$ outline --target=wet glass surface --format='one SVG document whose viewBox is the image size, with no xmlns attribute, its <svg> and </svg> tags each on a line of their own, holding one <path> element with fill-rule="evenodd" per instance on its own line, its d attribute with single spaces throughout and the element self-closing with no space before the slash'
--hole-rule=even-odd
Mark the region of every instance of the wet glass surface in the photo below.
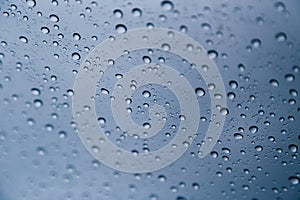
<svg viewBox="0 0 300 200">
<path fill-rule="evenodd" d="M 131 1 L 31 0 L 21 1 L 1 0 L 0 6 L 0 199 L 6 200 L 49 199 L 96 200 L 132 199 L 167 200 L 231 199 L 282 199 L 295 200 L 300 198 L 299 144 L 300 136 L 299 114 L 300 66 L 300 24 L 300 2 L 295 0 L 285 1 L 262 0 L 248 1 L 156 1 Z M 213 81 L 208 85 L 190 62 L 168 51 L 172 46 L 162 45 L 162 49 L 141 49 L 129 52 L 113 61 L 113 66 L 106 71 L 98 84 L 94 101 L 99 125 L 113 144 L 133 154 L 152 152 L 170 144 L 187 116 L 181 116 L 180 102 L 172 90 L 158 84 L 150 84 L 135 88 L 133 81 L 133 93 L 128 110 L 133 121 L 147 130 L 151 124 L 149 117 L 150 108 L 157 104 L 165 108 L 167 116 L 164 126 L 156 135 L 148 139 L 136 138 L 120 128 L 113 115 L 110 105 L 115 84 L 124 77 L 129 70 L 139 65 L 157 63 L 170 66 L 189 82 L 200 107 L 199 127 L 193 140 L 180 158 L 161 170 L 144 173 L 127 173 L 108 167 L 91 155 L 80 140 L 78 128 L 72 114 L 72 99 L 76 94 L 73 87 L 81 65 L 96 46 L 105 40 L 137 28 L 152 28 L 156 27 L 172 29 L 192 38 L 202 46 L 220 71 L 226 92 L 225 96 L 214 96 L 227 99 L 227 108 L 219 110 L 225 118 L 222 133 L 210 153 L 203 158 L 199 158 L 199 151 L 211 120 L 211 100 L 210 93 L 214 88 Z"/>
</svg>

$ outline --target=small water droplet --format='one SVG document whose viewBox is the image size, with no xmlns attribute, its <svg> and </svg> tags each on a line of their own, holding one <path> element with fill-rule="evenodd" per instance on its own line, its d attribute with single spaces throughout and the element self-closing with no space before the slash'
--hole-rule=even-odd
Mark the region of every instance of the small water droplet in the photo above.
<svg viewBox="0 0 300 200">
<path fill-rule="evenodd" d="M 132 11 L 133 16 L 138 17 L 142 16 L 142 10 L 138 8 L 134 8 Z"/>
<path fill-rule="evenodd" d="M 72 59 L 75 60 L 79 60 L 81 57 L 79 53 L 75 52 L 72 54 Z"/>
<path fill-rule="evenodd" d="M 126 26 L 122 24 L 118 24 L 118 26 L 117 24 L 115 28 L 116 30 L 119 34 L 124 33 L 127 31 L 127 27 Z"/>
<path fill-rule="evenodd" d="M 239 133 L 235 133 L 234 136 L 235 139 L 239 140 L 243 139 L 243 135 Z"/>
<path fill-rule="evenodd" d="M 43 34 L 48 34 L 50 32 L 49 28 L 45 27 L 42 27 L 41 30 Z"/>
<path fill-rule="evenodd" d="M 251 133 L 256 133 L 258 131 L 258 127 L 256 126 L 251 126 L 250 125 L 249 130 Z"/>
<path fill-rule="evenodd" d="M 150 92 L 146 90 L 147 91 L 143 91 L 142 94 L 145 98 L 149 98 L 151 95 L 151 93 Z"/>
<path fill-rule="evenodd" d="M 122 18 L 123 16 L 123 12 L 121 10 L 117 9 L 113 11 L 113 15 L 114 14 L 116 18 Z"/>
<path fill-rule="evenodd" d="M 161 3 L 161 7 L 166 11 L 170 11 L 174 9 L 174 5 L 171 1 L 165 0 L 167 1 L 162 1 Z"/>
<path fill-rule="evenodd" d="M 218 56 L 218 52 L 214 50 L 209 50 L 208 53 L 209 58 L 212 59 L 216 59 Z"/>
<path fill-rule="evenodd" d="M 271 86 L 278 87 L 279 86 L 279 82 L 277 80 L 273 79 L 271 79 L 270 82 Z"/>
<path fill-rule="evenodd" d="M 292 145 L 289 145 L 289 149 L 291 152 L 296 153 L 298 150 L 298 146 L 294 144 L 290 144 Z"/>
<path fill-rule="evenodd" d="M 205 95 L 205 90 L 199 87 L 200 88 L 196 88 L 195 91 L 196 95 L 197 93 L 197 96 L 201 97 Z"/>
<path fill-rule="evenodd" d="M 275 33 L 275 37 L 278 42 L 283 42 L 287 40 L 287 36 L 284 32 L 280 32 L 276 34 Z"/>
<path fill-rule="evenodd" d="M 26 0 L 26 4 L 30 7 L 34 7 L 36 5 L 36 1 L 34 0 Z"/>
<path fill-rule="evenodd" d="M 73 35 L 73 39 L 77 41 L 81 39 L 81 37 L 79 33 L 74 33 Z"/>
<path fill-rule="evenodd" d="M 262 44 L 261 40 L 260 40 L 256 38 L 251 40 L 251 44 L 253 47 L 254 48 L 259 48 Z"/>
<path fill-rule="evenodd" d="M 289 181 L 294 185 L 295 185 L 299 184 L 300 180 L 299 178 L 295 176 L 291 176 L 290 178 L 289 176 Z"/>
<path fill-rule="evenodd" d="M 24 36 L 20 36 L 19 39 L 22 43 L 28 43 L 28 39 Z"/>
<path fill-rule="evenodd" d="M 52 22 L 58 22 L 59 20 L 58 16 L 54 14 L 51 14 L 49 17 Z"/>
</svg>

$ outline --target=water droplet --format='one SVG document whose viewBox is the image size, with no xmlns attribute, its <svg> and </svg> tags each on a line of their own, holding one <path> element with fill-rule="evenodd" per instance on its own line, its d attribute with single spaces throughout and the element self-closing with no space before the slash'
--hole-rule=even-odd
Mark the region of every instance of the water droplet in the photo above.
<svg viewBox="0 0 300 200">
<path fill-rule="evenodd" d="M 239 133 L 235 133 L 234 136 L 235 139 L 239 140 L 243 139 L 243 135 Z"/>
<path fill-rule="evenodd" d="M 211 155 L 213 158 L 217 158 L 218 157 L 218 153 L 215 151 L 213 151 L 212 150 Z"/>
<path fill-rule="evenodd" d="M 259 48 L 260 47 L 262 43 L 261 40 L 260 40 L 256 38 L 251 40 L 251 45 L 255 48 Z"/>
<path fill-rule="evenodd" d="M 294 144 L 290 144 L 292 145 L 289 145 L 289 149 L 291 152 L 296 153 L 298 150 L 298 146 Z"/>
<path fill-rule="evenodd" d="M 20 36 L 19 39 L 22 43 L 28 43 L 28 39 L 24 36 Z"/>
<path fill-rule="evenodd" d="M 277 80 L 273 79 L 271 79 L 270 82 L 271 86 L 278 87 L 279 86 L 279 82 Z"/>
<path fill-rule="evenodd" d="M 293 80 L 295 79 L 294 75 L 290 74 L 286 74 L 288 75 L 285 75 L 285 79 L 289 82 L 295 81 Z"/>
<path fill-rule="evenodd" d="M 103 88 L 101 88 L 101 93 L 107 95 L 109 94 L 109 91 L 107 89 Z"/>
<path fill-rule="evenodd" d="M 290 95 L 295 96 L 293 97 L 298 96 L 298 92 L 294 89 L 291 89 L 290 91 Z"/>
<path fill-rule="evenodd" d="M 167 1 L 162 1 L 161 3 L 161 7 L 166 11 L 170 11 L 174 9 L 174 4 L 170 1 L 169 1 L 165 0 Z"/>
<path fill-rule="evenodd" d="M 162 49 L 166 51 L 169 51 L 171 48 L 169 44 L 165 43 L 163 44 L 162 45 Z"/>
<path fill-rule="evenodd" d="M 148 63 L 147 64 L 151 63 L 151 58 L 147 56 L 144 56 L 143 59 L 144 63 Z"/>
<path fill-rule="evenodd" d="M 276 2 L 274 5 L 277 11 L 278 12 L 282 13 L 283 12 L 286 10 L 286 7 L 284 3 L 282 2 Z"/>
<path fill-rule="evenodd" d="M 229 82 L 229 84 L 232 89 L 236 89 L 238 87 L 238 83 L 235 81 L 233 80 Z"/>
<path fill-rule="evenodd" d="M 201 97 L 205 95 L 205 90 L 199 87 L 200 88 L 196 88 L 195 91 L 196 95 L 197 93 L 197 96 Z"/>
<path fill-rule="evenodd" d="M 257 146 L 256 145 L 255 150 L 260 152 L 261 150 L 262 152 L 263 148 L 262 146 Z"/>
<path fill-rule="evenodd" d="M 152 94 L 148 91 L 143 91 L 142 94 L 145 98 L 149 98 L 151 95 Z"/>
<path fill-rule="evenodd" d="M 222 108 L 220 111 L 221 115 L 223 115 L 224 116 L 229 114 L 229 110 L 226 108 Z"/>
<path fill-rule="evenodd" d="M 148 123 L 144 123 L 143 126 L 146 130 L 147 129 L 151 128 L 151 125 Z"/>
<path fill-rule="evenodd" d="M 138 17 L 142 16 L 142 10 L 138 8 L 134 8 L 132 11 L 133 16 Z"/>
<path fill-rule="evenodd" d="M 72 54 L 73 61 L 74 60 L 79 60 L 81 57 L 79 53 L 75 52 Z"/>
<path fill-rule="evenodd" d="M 284 32 L 280 32 L 276 34 L 275 33 L 275 37 L 278 42 L 283 42 L 287 40 L 287 36 Z"/>
<path fill-rule="evenodd" d="M 34 7 L 36 5 L 36 1 L 34 0 L 26 0 L 27 5 L 30 7 Z"/>
<path fill-rule="evenodd" d="M 212 59 L 216 59 L 218 56 L 218 52 L 214 50 L 209 50 L 208 53 L 209 58 Z"/>
<path fill-rule="evenodd" d="M 73 39 L 77 41 L 81 39 L 81 37 L 79 33 L 74 33 L 73 35 Z"/>
<path fill-rule="evenodd" d="M 113 14 L 116 16 L 114 17 L 121 18 L 123 17 L 123 12 L 121 10 L 117 9 L 113 11 Z"/>
<path fill-rule="evenodd" d="M 59 20 L 58 16 L 57 16 L 53 14 L 52 13 L 49 17 L 52 22 L 58 22 Z"/>
<path fill-rule="evenodd" d="M 39 99 L 35 99 L 37 100 L 33 100 L 35 101 L 33 102 L 35 107 L 38 108 L 42 107 L 43 106 L 43 102 Z"/>
<path fill-rule="evenodd" d="M 105 118 L 102 117 L 98 118 L 98 120 L 99 124 L 103 125 L 103 124 L 107 123 L 106 122 Z"/>
<path fill-rule="evenodd" d="M 32 94 L 35 95 L 40 95 L 41 93 L 41 91 L 40 90 L 36 88 L 32 88 L 31 91 Z"/>
<path fill-rule="evenodd" d="M 159 175 L 158 178 L 160 182 L 164 182 L 168 179 L 163 175 Z"/>
<path fill-rule="evenodd" d="M 117 24 L 115 28 L 119 34 L 124 33 L 127 31 L 127 27 L 126 26 L 122 24 L 118 24 L 118 26 Z"/>
<path fill-rule="evenodd" d="M 37 147 L 36 152 L 37 150 L 38 155 L 43 156 L 45 156 L 47 154 L 47 150 L 46 152 L 45 148 L 41 147 Z"/>
<path fill-rule="evenodd" d="M 200 188 L 199 184 L 197 183 L 193 183 L 192 186 L 194 190 L 199 190 Z"/>
<path fill-rule="evenodd" d="M 49 28 L 45 27 L 42 27 L 41 30 L 43 34 L 48 34 L 50 32 Z"/>
<path fill-rule="evenodd" d="M 300 180 L 298 177 L 292 176 L 290 178 L 289 176 L 289 181 L 294 185 L 295 185 L 299 184 Z"/>
<path fill-rule="evenodd" d="M 211 30 L 211 25 L 207 23 L 204 23 L 200 26 L 204 29 L 203 30 L 207 31 Z"/>
<path fill-rule="evenodd" d="M 234 100 L 236 96 L 235 93 L 231 92 L 229 92 L 227 96 L 228 96 L 228 98 L 232 100 L 233 98 Z"/>
<path fill-rule="evenodd" d="M 251 126 L 250 125 L 249 130 L 251 133 L 256 133 L 258 131 L 258 127 L 256 126 Z"/>
</svg>

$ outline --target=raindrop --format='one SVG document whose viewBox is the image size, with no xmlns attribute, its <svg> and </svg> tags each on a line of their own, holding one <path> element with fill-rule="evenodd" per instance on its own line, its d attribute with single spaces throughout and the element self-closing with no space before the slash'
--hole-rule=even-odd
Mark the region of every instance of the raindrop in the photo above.
<svg viewBox="0 0 300 200">
<path fill-rule="evenodd" d="M 134 8 L 132 11 L 133 16 L 138 17 L 142 16 L 142 10 L 138 8 Z"/>
<path fill-rule="evenodd" d="M 43 34 L 48 34 L 50 32 L 49 28 L 45 27 L 42 27 L 41 30 Z"/>
<path fill-rule="evenodd" d="M 121 10 L 117 9 L 113 11 L 113 14 L 116 16 L 114 17 L 121 18 L 123 17 L 123 12 Z"/>
<path fill-rule="evenodd" d="M 146 130 L 147 129 L 151 128 L 151 125 L 148 123 L 144 123 L 143 126 Z"/>
<path fill-rule="evenodd" d="M 73 39 L 78 41 L 78 40 L 82 39 L 81 38 L 80 34 L 76 33 L 73 34 Z"/>
<path fill-rule="evenodd" d="M 224 116 L 229 114 L 229 110 L 226 108 L 222 108 L 220 111 L 221 115 L 223 115 Z"/>
<path fill-rule="evenodd" d="M 218 157 L 218 153 L 216 151 L 212 151 L 211 154 L 212 158 L 217 158 Z"/>
<path fill-rule="evenodd" d="M 167 1 L 162 1 L 161 3 L 161 7 L 166 11 L 170 11 L 174 9 L 174 4 L 170 1 L 169 1 L 165 0 Z"/>
<path fill-rule="evenodd" d="M 36 5 L 36 1 L 34 0 L 26 0 L 27 5 L 30 7 L 34 7 Z"/>
<path fill-rule="evenodd" d="M 24 36 L 20 36 L 19 38 L 22 43 L 28 43 L 28 39 Z"/>
<path fill-rule="evenodd" d="M 99 124 L 104 125 L 106 122 L 105 118 L 102 117 L 98 118 L 98 120 Z"/>
<path fill-rule="evenodd" d="M 204 29 L 203 30 L 207 31 L 211 30 L 211 28 L 210 24 L 206 23 L 204 23 L 200 26 Z"/>
<path fill-rule="evenodd" d="M 218 52 L 214 50 L 209 50 L 208 53 L 209 58 L 212 59 L 216 59 L 218 56 Z"/>
<path fill-rule="evenodd" d="M 255 48 L 259 48 L 260 47 L 262 43 L 259 39 L 255 38 L 256 39 L 252 39 L 251 42 L 252 46 Z"/>
<path fill-rule="evenodd" d="M 41 100 L 37 99 L 35 101 L 34 99 L 34 103 L 33 101 L 35 107 L 38 108 L 42 107 L 43 106 L 43 102 Z"/>
<path fill-rule="evenodd" d="M 143 91 L 142 94 L 145 98 L 149 98 L 151 95 L 152 94 L 148 91 Z"/>
<path fill-rule="evenodd" d="M 278 81 L 274 79 L 271 79 L 270 82 L 271 86 L 278 87 L 279 85 Z"/>
<path fill-rule="evenodd" d="M 144 56 L 143 59 L 144 63 L 148 63 L 146 64 L 151 63 L 151 58 L 147 56 Z"/>
<path fill-rule="evenodd" d="M 258 127 L 256 126 L 251 126 L 250 125 L 249 130 L 251 133 L 256 133 L 258 131 Z"/>
<path fill-rule="evenodd" d="M 75 52 L 72 54 L 72 59 L 75 60 L 79 60 L 81 57 L 79 53 Z"/>
<path fill-rule="evenodd" d="M 298 177 L 292 176 L 290 178 L 289 176 L 289 181 L 294 185 L 295 185 L 299 184 L 300 180 Z"/>
<path fill-rule="evenodd" d="M 289 145 L 289 149 L 291 152 L 296 153 L 298 150 L 298 146 L 294 144 L 290 144 L 292 145 Z"/>
<path fill-rule="evenodd" d="M 285 75 L 285 79 L 289 82 L 295 81 L 293 80 L 295 79 L 294 75 L 290 74 L 286 74 L 288 75 Z"/>
<path fill-rule="evenodd" d="M 53 14 L 52 13 L 49 17 L 52 22 L 58 22 L 59 20 L 58 16 L 57 16 Z"/>
<path fill-rule="evenodd" d="M 47 152 L 46 152 L 45 148 L 41 147 L 37 147 L 36 152 L 37 150 L 38 155 L 43 156 L 45 156 Z"/>
<path fill-rule="evenodd" d="M 41 93 L 39 89 L 35 88 L 32 88 L 31 91 L 33 95 L 40 95 L 40 93 Z"/>
<path fill-rule="evenodd" d="M 118 24 L 118 26 L 117 24 L 115 28 L 119 34 L 124 33 L 127 31 L 127 27 L 126 26 L 122 24 Z"/>
<path fill-rule="evenodd" d="M 65 131 L 61 131 L 59 133 L 58 132 L 59 138 L 63 139 L 67 137 L 67 133 Z"/>
<path fill-rule="evenodd" d="M 243 135 L 239 133 L 235 133 L 234 136 L 235 139 L 239 140 L 243 139 Z"/>
<path fill-rule="evenodd" d="M 101 93 L 103 94 L 107 94 L 105 95 L 109 94 L 109 91 L 107 89 L 103 88 L 101 88 Z"/>
<path fill-rule="evenodd" d="M 229 84 L 232 89 L 236 89 L 238 87 L 238 83 L 235 81 L 233 80 L 229 82 Z"/>
<path fill-rule="evenodd" d="M 255 150 L 260 152 L 261 150 L 262 152 L 263 148 L 262 146 L 257 146 L 256 145 Z"/>
<path fill-rule="evenodd" d="M 280 13 L 285 11 L 286 7 L 284 3 L 282 2 L 276 2 L 274 5 L 278 13 L 279 11 Z"/>
<path fill-rule="evenodd" d="M 199 87 L 200 88 L 196 88 L 195 90 L 195 94 L 196 92 L 197 96 L 201 97 L 205 95 L 205 93 L 204 89 L 203 89 Z"/>
<path fill-rule="evenodd" d="M 283 42 L 287 40 L 287 36 L 284 32 L 280 32 L 276 34 L 275 33 L 275 37 L 278 42 Z"/>
</svg>

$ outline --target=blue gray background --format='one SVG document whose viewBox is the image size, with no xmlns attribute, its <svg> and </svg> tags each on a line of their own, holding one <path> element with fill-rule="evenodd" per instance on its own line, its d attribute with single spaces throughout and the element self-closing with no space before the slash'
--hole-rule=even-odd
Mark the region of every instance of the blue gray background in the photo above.
<svg viewBox="0 0 300 200">
<path fill-rule="evenodd" d="M 85 200 L 96 199 L 149 199 L 153 200 L 178 199 L 285 199 L 292 200 L 300 199 L 299 145 L 300 135 L 299 117 L 300 63 L 300 24 L 300 4 L 298 0 L 282 1 L 265 0 L 241 1 L 126 1 L 39 0 L 13 1 L 1 0 L 0 5 L 0 195 L 0 200 L 55 199 Z M 81 143 L 76 131 L 76 126 L 73 121 L 71 105 L 73 84 L 81 62 L 95 46 L 108 37 L 121 31 L 148 26 L 164 27 L 183 32 L 197 41 L 208 50 L 209 55 L 216 63 L 222 75 L 228 96 L 228 107 L 229 111 L 221 137 L 211 154 L 200 160 L 196 154 L 209 119 L 207 112 L 201 113 L 203 126 L 199 131 L 199 135 L 185 154 L 173 164 L 161 170 L 145 174 L 131 174 L 119 172 L 104 166 L 90 155 Z M 169 57 L 168 65 L 181 70 L 188 70 L 188 65 L 176 61 L 177 56 L 154 50 L 151 60 L 157 62 L 159 57 Z M 149 56 L 147 50 L 132 53 L 133 60 L 129 61 L 125 58 L 120 58 L 119 63 L 127 67 L 142 63 L 143 54 Z M 189 74 L 191 85 L 208 89 L 195 74 Z M 199 99 L 199 105 L 205 112 L 209 107 L 209 98 L 207 94 Z M 152 140 L 154 149 L 167 142 L 161 134 Z M 176 112 L 176 98 L 170 93 L 164 93 L 162 98 L 173 100 L 175 104 L 169 112 Z M 107 110 L 107 129 L 116 130 Z M 114 81 L 106 76 L 105 84 L 112 88 Z M 145 101 L 136 91 L 137 106 Z M 101 117 L 103 104 L 98 100 L 97 111 Z M 121 145 L 130 150 L 131 142 L 124 141 Z M 155 86 L 158 96 L 161 88 Z M 112 140 L 116 140 L 120 135 L 115 135 Z"/>
</svg>

